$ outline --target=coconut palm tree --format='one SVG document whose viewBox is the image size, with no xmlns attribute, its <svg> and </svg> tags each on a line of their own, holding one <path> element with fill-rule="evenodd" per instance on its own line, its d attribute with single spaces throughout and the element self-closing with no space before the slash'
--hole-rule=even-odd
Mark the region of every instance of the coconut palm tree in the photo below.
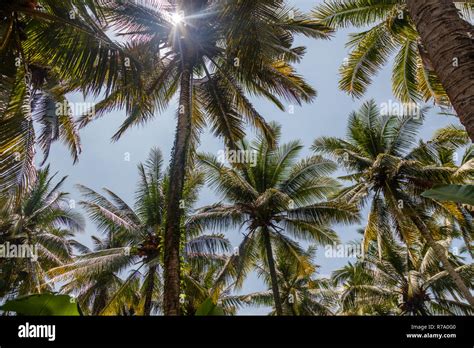
<svg viewBox="0 0 474 348">
<path fill-rule="evenodd" d="M 316 23 L 299 11 L 286 6 L 283 0 L 260 2 L 235 0 L 227 1 L 207 0 L 187 1 L 183 0 L 169 1 L 146 0 L 138 2 L 109 1 L 104 6 L 104 11 L 111 22 L 113 28 L 130 40 L 129 47 L 143 66 L 142 82 L 139 86 L 126 82 L 118 90 L 96 106 L 97 117 L 110 110 L 126 107 L 127 117 L 113 139 L 118 139 L 129 127 L 147 122 L 158 112 L 164 111 L 178 94 L 177 126 L 170 168 L 170 188 L 168 195 L 166 233 L 164 250 L 165 264 L 165 314 L 177 315 L 179 311 L 180 278 L 179 273 L 179 251 L 181 210 L 179 206 L 182 196 L 189 155 L 199 138 L 200 131 L 206 126 L 210 127 L 215 135 L 224 138 L 230 147 L 245 135 L 244 124 L 249 124 L 261 130 L 270 138 L 268 126 L 262 116 L 254 108 L 244 92 L 265 97 L 284 110 L 281 97 L 294 104 L 311 101 L 316 93 L 295 71 L 291 63 L 299 61 L 304 53 L 304 47 L 293 47 L 294 35 L 300 34 L 310 37 L 325 38 L 330 31 L 324 26 Z M 81 124 L 85 125 L 95 118 L 84 117 Z"/>
<path fill-rule="evenodd" d="M 70 263 L 50 270 L 50 274 L 55 279 L 69 282 L 61 289 L 66 292 L 79 292 L 78 298 L 87 304 L 92 304 L 92 314 L 114 314 L 127 303 L 134 303 L 137 297 L 140 301 L 140 306 L 133 307 L 137 314 L 148 315 L 161 309 L 157 305 L 162 303 L 161 274 L 160 270 L 163 266 L 163 243 L 165 218 L 167 214 L 165 197 L 170 183 L 169 175 L 163 170 L 163 161 L 161 152 L 157 149 L 152 149 L 146 162 L 138 165 L 140 180 L 138 185 L 134 210 L 113 191 L 105 189 L 106 196 L 84 186 L 78 186 L 86 199 L 80 203 L 90 218 L 106 236 L 105 241 L 94 237 L 94 242 L 97 246 L 95 251 L 89 251 L 77 257 Z M 226 239 L 219 235 L 198 236 L 197 231 L 188 230 L 186 234 L 187 239 L 183 240 L 186 253 L 197 253 L 202 258 L 211 257 L 220 252 L 224 252 L 230 248 Z M 185 216 L 189 215 L 203 181 L 200 172 L 193 172 L 188 176 L 184 192 L 186 201 Z M 125 282 L 119 278 L 122 273 L 131 269 Z"/>
<path fill-rule="evenodd" d="M 235 153 L 230 153 L 222 158 L 209 154 L 199 155 L 199 162 L 209 182 L 224 199 L 224 202 L 202 208 L 190 219 L 189 224 L 201 228 L 224 228 L 245 226 L 246 233 L 237 255 L 232 256 L 237 274 L 236 286 L 240 285 L 244 274 L 251 269 L 257 260 L 265 260 L 268 264 L 276 313 L 282 316 L 283 307 L 279 290 L 278 277 L 274 257 L 274 249 L 284 254 L 287 259 L 302 268 L 310 267 L 308 259 L 301 257 L 303 250 L 293 238 L 307 240 L 321 244 L 332 243 L 338 239 L 336 232 L 329 227 L 333 223 L 348 223 L 357 221 L 358 213 L 354 206 L 342 202 L 330 201 L 325 199 L 338 188 L 336 181 L 327 176 L 336 169 L 335 163 L 316 155 L 296 161 L 303 147 L 299 141 L 294 141 L 287 144 L 279 144 L 280 127 L 272 125 L 275 136 L 275 147 L 272 146 L 264 136 L 259 136 L 252 142 L 241 141 Z"/>
<path fill-rule="evenodd" d="M 324 137 L 315 140 L 313 148 L 316 152 L 333 156 L 350 173 L 345 178 L 354 183 L 340 192 L 337 198 L 364 206 L 370 201 L 370 212 L 364 234 L 364 246 L 366 250 L 371 241 L 378 241 L 381 258 L 381 247 L 385 235 L 389 235 L 394 231 L 409 248 L 410 254 L 414 245 L 423 240 L 432 248 L 443 265 L 471 305 L 474 303 L 470 292 L 449 261 L 443 247 L 436 242 L 437 235 L 431 230 L 436 226 L 437 218 L 451 218 L 457 215 L 452 211 L 457 209 L 453 203 L 436 201 L 420 196 L 423 192 L 437 184 L 450 183 L 463 183 L 471 177 L 473 170 L 465 167 L 461 170 L 453 166 L 451 162 L 439 161 L 440 154 L 433 154 L 437 148 L 445 155 L 449 149 L 440 150 L 442 143 L 426 144 L 422 142 L 416 147 L 416 136 L 423 119 L 422 113 L 417 117 L 410 115 L 400 116 L 382 115 L 373 100 L 364 104 L 359 111 L 351 114 L 348 123 L 347 139 Z"/>
<path fill-rule="evenodd" d="M 275 262 L 279 286 L 281 293 L 283 312 L 286 315 L 301 316 L 322 316 L 333 315 L 337 297 L 330 280 L 322 278 L 315 278 L 316 267 L 313 266 L 316 248 L 311 247 L 300 256 L 308 259 L 310 266 L 304 269 L 299 268 L 297 263 L 293 263 L 287 259 L 283 253 L 276 252 L 276 258 Z M 273 306 L 274 303 L 271 289 L 264 292 L 253 293 L 248 295 L 241 296 L 241 299 L 244 303 L 256 306 Z M 268 269 L 268 265 L 260 263 L 257 267 L 258 275 L 264 279 L 265 283 L 271 285 L 271 278 Z M 276 315 L 275 309 L 269 315 Z"/>
<path fill-rule="evenodd" d="M 123 53 L 120 45 L 113 42 L 103 31 L 105 20 L 96 1 L 87 1 L 70 0 L 60 2 L 49 0 L 14 0 L 2 4 L 0 11 L 1 22 L 0 29 L 0 191 L 14 191 L 18 184 L 25 188 L 34 179 L 35 173 L 34 161 L 36 144 L 42 149 L 46 160 L 52 142 L 59 140 L 68 146 L 75 163 L 81 150 L 81 146 L 76 124 L 66 97 L 67 92 L 78 91 L 97 94 L 105 87 L 105 93 L 110 92 L 121 78 L 130 81 L 137 70 L 137 63 Z M 35 135 L 35 128 L 41 132 Z"/>
<path fill-rule="evenodd" d="M 335 28 L 341 28 L 353 26 L 364 30 L 351 36 L 348 45 L 351 51 L 341 70 L 340 88 L 359 98 L 364 94 L 373 77 L 390 59 L 392 54 L 396 53 L 392 75 L 393 94 L 403 102 L 415 102 L 432 99 L 443 106 L 450 101 L 468 131 L 471 139 L 474 139 L 474 119 L 472 105 L 474 98 L 474 80 L 473 75 L 474 68 L 472 39 L 474 28 L 468 21 L 474 19 L 474 6 L 471 1 L 405 0 L 329 0 L 316 7 L 314 15 L 322 23 Z"/>
<path fill-rule="evenodd" d="M 372 243 L 366 254 L 354 264 L 350 263 L 342 268 L 333 272 L 332 277 L 335 285 L 339 287 L 340 297 L 340 310 L 342 314 L 353 315 L 470 315 L 474 313 L 472 307 L 459 299 L 463 295 L 449 276 L 448 272 L 441 269 L 435 252 L 425 244 L 420 246 L 416 263 L 412 262 L 412 258 L 408 257 L 406 248 L 398 244 L 393 240 L 385 240 L 383 248 L 383 258 L 379 258 L 376 244 Z M 474 274 L 473 264 L 464 264 L 459 257 L 449 254 L 449 258 L 467 284 L 471 285 Z M 447 249 L 450 243 L 449 239 L 437 241 Z"/>
<path fill-rule="evenodd" d="M 451 171 L 451 175 L 454 179 L 458 179 L 465 184 L 471 183 L 474 173 L 472 169 L 474 162 L 473 152 L 474 148 L 465 130 L 458 126 L 452 125 L 441 129 L 436 132 L 432 140 L 426 143 L 421 142 L 417 149 L 413 154 L 417 161 L 426 166 L 442 166 L 446 168 L 445 170 Z M 453 233 L 453 237 L 458 236 L 462 238 L 465 244 L 465 248 L 474 260 L 472 245 L 474 228 L 470 211 L 468 206 L 460 203 L 453 203 L 445 202 L 439 204 L 439 212 L 443 217 L 443 210 L 448 209 L 452 217 L 448 219 L 450 227 Z M 424 197 L 431 198 L 437 201 L 436 197 L 430 197 L 422 193 Z M 442 219 L 438 222 L 446 224 Z"/>
<path fill-rule="evenodd" d="M 232 276 L 228 276 L 228 270 L 230 259 L 229 255 L 220 255 L 216 254 L 212 256 L 208 255 L 203 258 L 200 254 L 187 249 L 186 254 L 187 266 L 183 276 L 184 290 L 184 295 L 181 301 L 185 303 L 183 312 L 187 315 L 192 316 L 198 314 L 200 309 L 205 302 L 209 300 L 219 308 L 222 309 L 222 314 L 227 315 L 235 315 L 239 309 L 243 308 L 247 303 L 246 299 L 241 295 L 237 295 L 233 294 L 233 290 L 234 280 Z"/>
<path fill-rule="evenodd" d="M 65 283 L 60 290 L 63 293 L 74 294 L 77 301 L 82 311 L 87 315 L 98 315 L 102 313 L 109 315 L 128 315 L 141 314 L 143 306 L 143 302 L 140 303 L 142 293 L 141 291 L 141 278 L 137 275 L 132 279 L 123 280 L 119 271 L 115 271 L 114 268 L 107 268 L 95 273 L 89 272 L 83 272 L 75 271 L 74 277 L 68 278 L 64 277 Z M 102 239 L 92 235 L 92 240 L 95 247 L 91 250 L 86 247 L 82 248 L 79 256 L 67 263 L 66 268 L 68 266 L 83 255 L 94 255 L 97 257 L 122 246 L 118 240 L 112 232 Z M 55 268 L 51 273 L 52 275 L 56 274 L 57 270 Z"/>
<path fill-rule="evenodd" d="M 54 183 L 55 175 L 50 175 L 49 166 L 39 171 L 36 179 L 28 191 L 17 190 L 15 195 L 8 197 L 2 196 L 0 208 L 0 242 L 4 252 L 15 246 L 17 250 L 22 247 L 29 247 L 30 253 L 0 259 L 0 270 L 3 281 L 0 291 L 0 297 L 12 297 L 45 291 L 53 288 L 46 273 L 50 269 L 64 264 L 71 261 L 75 246 L 79 249 L 82 245 L 73 239 L 75 233 L 84 230 L 84 220 L 78 212 L 71 208 L 67 193 L 60 191 L 66 177 Z"/>
</svg>

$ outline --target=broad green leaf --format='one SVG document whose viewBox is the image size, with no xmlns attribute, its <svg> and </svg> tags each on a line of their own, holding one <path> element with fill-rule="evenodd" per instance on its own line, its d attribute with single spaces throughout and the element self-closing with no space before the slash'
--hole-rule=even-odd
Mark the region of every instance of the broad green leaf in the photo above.
<svg viewBox="0 0 474 348">
<path fill-rule="evenodd" d="M 73 298 L 67 295 L 40 294 L 36 294 L 18 298 L 7 302 L 0 308 L 0 310 L 14 312 L 20 315 L 33 316 L 80 316 L 81 314 L 80 308 Z"/>
<path fill-rule="evenodd" d="M 423 197 L 430 198 L 437 200 L 446 201 L 452 201 L 458 203 L 465 204 L 474 205 L 474 185 L 442 185 L 436 187 L 431 190 L 427 191 L 422 194 Z"/>
<path fill-rule="evenodd" d="M 196 316 L 221 316 L 225 315 L 223 309 L 219 306 L 213 302 L 211 298 L 207 298 L 199 307 L 196 312 Z"/>
</svg>

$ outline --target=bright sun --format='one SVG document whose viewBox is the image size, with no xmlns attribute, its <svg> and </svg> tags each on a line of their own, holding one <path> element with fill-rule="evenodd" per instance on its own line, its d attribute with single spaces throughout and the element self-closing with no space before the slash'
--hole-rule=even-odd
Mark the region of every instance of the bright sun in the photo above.
<svg viewBox="0 0 474 348">
<path fill-rule="evenodd" d="M 175 26 L 183 22 L 184 20 L 184 14 L 181 12 L 176 12 L 171 14 L 171 20 Z"/>
</svg>

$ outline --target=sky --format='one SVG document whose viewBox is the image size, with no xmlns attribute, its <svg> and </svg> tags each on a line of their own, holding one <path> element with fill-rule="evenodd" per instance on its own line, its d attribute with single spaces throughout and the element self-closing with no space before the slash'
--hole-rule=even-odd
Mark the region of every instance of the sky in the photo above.
<svg viewBox="0 0 474 348">
<path fill-rule="evenodd" d="M 81 184 L 98 191 L 105 187 L 113 191 L 131 205 L 134 201 L 134 193 L 138 177 L 137 164 L 145 160 L 151 147 L 160 147 L 168 164 L 174 137 L 177 102 L 165 112 L 159 115 L 145 126 L 136 128 L 128 132 L 117 142 L 111 142 L 111 138 L 125 118 L 124 112 L 119 111 L 110 113 L 81 131 L 82 148 L 83 152 L 78 164 L 74 165 L 65 147 L 60 144 L 55 144 L 50 155 L 49 162 L 53 171 L 58 171 L 60 176 L 68 176 L 65 189 L 75 201 L 79 202 L 81 198 L 74 185 Z M 294 113 L 283 112 L 267 101 L 260 99 L 253 99 L 255 107 L 269 121 L 276 121 L 282 125 L 282 142 L 299 139 L 304 143 L 305 149 L 302 155 L 311 155 L 310 147 L 315 139 L 321 136 L 331 136 L 344 137 L 349 114 L 360 107 L 366 100 L 373 99 L 380 105 L 391 101 L 396 102 L 391 92 L 391 69 L 385 69 L 374 79 L 371 87 L 363 98 L 355 99 L 338 89 L 338 70 L 348 52 L 345 46 L 348 34 L 357 30 L 352 28 L 337 33 L 333 39 L 327 41 L 298 38 L 296 44 L 307 46 L 307 54 L 296 70 L 318 91 L 318 96 L 313 103 L 294 107 Z M 424 140 L 430 138 L 436 130 L 446 125 L 459 122 L 455 118 L 439 115 L 439 109 L 433 108 L 428 115 L 420 135 Z M 342 258 L 325 258 L 324 249 L 319 249 L 316 258 L 320 276 L 324 276 L 347 263 L 348 259 Z M 201 138 L 200 150 L 216 154 L 224 148 L 222 140 L 214 138 L 212 134 L 206 133 Z M 334 226 L 342 242 L 350 242 L 358 237 L 357 231 L 362 225 Z M 241 293 L 267 290 L 262 281 L 253 274 L 246 281 Z M 197 207 L 214 203 L 221 199 L 206 187 L 201 193 Z M 289 0 L 287 3 L 308 12 L 323 0 Z M 97 233 L 93 224 L 88 220 L 86 230 L 77 239 L 90 246 L 90 236 Z M 235 247 L 242 239 L 242 231 L 228 231 L 226 235 Z M 267 314 L 268 308 L 245 308 L 238 313 L 243 314 Z M 71 95 L 70 102 L 83 102 L 81 95 Z M 247 134 L 252 135 L 250 128 Z"/>
</svg>

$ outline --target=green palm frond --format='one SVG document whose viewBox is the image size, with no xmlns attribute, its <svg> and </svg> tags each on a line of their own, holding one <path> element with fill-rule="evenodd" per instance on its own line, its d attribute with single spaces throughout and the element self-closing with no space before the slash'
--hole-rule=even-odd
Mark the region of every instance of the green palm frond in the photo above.
<svg viewBox="0 0 474 348">
<path fill-rule="evenodd" d="M 417 71 L 418 91 L 422 96 L 424 101 L 426 102 L 432 99 L 438 104 L 444 106 L 449 106 L 450 104 L 445 90 L 438 78 L 434 72 L 426 68 L 424 63 L 421 57 L 417 57 Z"/>
<path fill-rule="evenodd" d="M 335 0 L 326 2 L 314 10 L 314 15 L 316 19 L 331 27 L 349 27 L 347 26 L 363 27 L 370 23 L 378 21 L 382 21 L 388 17 L 396 6 L 400 3 L 398 0 Z"/>
<path fill-rule="evenodd" d="M 186 245 L 185 253 L 188 257 L 192 257 L 195 255 L 203 255 L 207 254 L 211 255 L 216 255 L 229 252 L 231 251 L 231 247 L 229 241 L 222 235 L 206 235 L 204 236 L 197 237 L 189 241 Z"/>
<path fill-rule="evenodd" d="M 72 157 L 76 163 L 81 152 L 81 146 L 79 137 L 75 122 L 70 112 L 67 100 L 64 96 L 56 96 L 46 92 L 44 95 L 38 97 L 39 100 L 35 102 L 33 119 L 37 122 L 42 125 L 41 132 L 38 137 L 37 142 L 38 146 L 43 150 L 44 156 L 43 164 L 47 160 L 50 150 L 52 142 L 59 140 L 66 144 L 70 151 Z"/>
<path fill-rule="evenodd" d="M 18 185 L 24 188 L 28 187 L 30 182 L 34 180 L 36 171 L 34 166 L 35 142 L 35 132 L 31 112 L 30 97 L 31 93 L 28 87 L 25 75 L 19 73 L 8 98 L 7 103 L 2 110 L 0 121 L 1 126 L 0 135 L 0 190 L 4 192 L 13 188 Z"/>
<path fill-rule="evenodd" d="M 423 46 L 419 42 L 419 36 L 407 10 L 406 2 L 399 0 L 330 0 L 316 6 L 313 12 L 313 17 L 320 23 L 335 29 L 353 27 L 363 30 L 351 35 L 348 44 L 350 51 L 348 56 L 341 68 L 340 88 L 353 96 L 358 98 L 364 95 L 374 76 L 388 63 L 392 63 L 391 58 L 393 52 L 398 51 L 393 61 L 392 74 L 392 86 L 393 94 L 403 103 L 416 103 L 422 100 L 426 102 L 432 100 L 439 105 L 448 106 L 449 100 L 439 80 L 433 71 L 432 66 Z M 462 15 L 472 19 L 472 3 L 460 1 L 455 4 L 460 8 Z"/>
<path fill-rule="evenodd" d="M 133 265 L 133 259 L 127 253 L 125 248 L 113 248 L 95 252 L 78 257 L 74 262 L 54 268 L 49 271 L 49 275 L 53 278 L 54 281 L 65 280 L 74 277 L 92 280 L 100 274 L 109 272 L 114 273 L 122 270 L 126 270 L 129 266 Z"/>
<path fill-rule="evenodd" d="M 347 58 L 344 64 L 340 69 L 341 77 L 339 85 L 341 89 L 356 97 L 361 97 L 366 91 L 372 81 L 372 77 L 386 64 L 395 47 L 391 36 L 386 27 L 385 22 L 365 32 L 358 34 L 352 36 L 348 45 L 352 49 Z"/>
<path fill-rule="evenodd" d="M 418 49 L 415 41 L 407 39 L 401 48 L 395 59 L 392 78 L 395 97 L 406 103 L 419 100 L 420 99 L 419 92 L 419 88 L 417 85 L 417 78 L 418 64 L 417 59 Z"/>
</svg>

